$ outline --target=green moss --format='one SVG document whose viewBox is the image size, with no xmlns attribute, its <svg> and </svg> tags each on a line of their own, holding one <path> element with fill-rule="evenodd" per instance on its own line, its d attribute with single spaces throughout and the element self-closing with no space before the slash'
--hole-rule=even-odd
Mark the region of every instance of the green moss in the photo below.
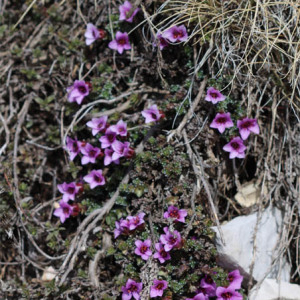
<svg viewBox="0 0 300 300">
<path fill-rule="evenodd" d="M 192 274 L 188 274 L 186 278 L 186 282 L 191 283 L 189 284 L 194 284 L 199 282 L 200 281 L 200 277 L 195 273 L 190 273 Z"/>
<path fill-rule="evenodd" d="M 60 145 L 61 140 L 60 139 L 60 129 L 55 125 L 48 125 L 46 129 L 47 135 L 47 141 L 56 145 Z"/>
<path fill-rule="evenodd" d="M 121 192 L 129 194 L 129 193 L 133 193 L 134 194 L 139 198 L 145 193 L 148 191 L 148 186 L 142 181 L 138 178 L 134 178 L 136 179 L 133 179 L 132 183 L 124 185 L 121 186 L 120 189 Z"/>
<path fill-rule="evenodd" d="M 98 70 L 101 74 L 106 73 L 111 73 L 113 70 L 111 66 L 105 63 L 101 63 L 103 64 L 98 65 Z"/>
<path fill-rule="evenodd" d="M 78 51 L 84 46 L 84 42 L 81 40 L 76 38 L 72 40 L 67 44 L 68 50 L 73 51 L 77 51 L 78 49 Z"/>
<path fill-rule="evenodd" d="M 124 251 L 128 250 L 128 243 L 127 245 L 126 241 L 120 241 L 117 246 L 118 249 L 123 252 Z"/>
<path fill-rule="evenodd" d="M 170 85 L 170 92 L 174 93 L 180 90 L 181 86 L 177 84 L 173 85 Z"/>
<path fill-rule="evenodd" d="M 116 251 L 115 247 L 109 247 L 106 252 L 106 256 L 110 256 L 115 254 L 116 252 Z"/>
<path fill-rule="evenodd" d="M 154 145 L 156 142 L 156 140 L 153 136 L 149 138 L 148 141 L 149 144 Z"/>
<path fill-rule="evenodd" d="M 42 55 L 42 51 L 40 47 L 35 47 L 37 48 L 33 49 L 33 57 L 38 58 L 40 58 Z"/>
<path fill-rule="evenodd" d="M 88 215 L 94 211 L 95 210 L 101 207 L 101 205 L 100 204 L 95 202 L 94 200 L 89 198 L 85 198 L 81 203 L 81 205 L 85 207 L 86 209 L 85 214 Z"/>
<path fill-rule="evenodd" d="M 50 103 L 54 101 L 55 97 L 55 95 L 51 95 L 49 96 L 44 99 L 43 99 L 39 97 L 38 97 L 34 99 L 36 103 L 37 102 L 40 105 L 42 109 L 49 111 L 53 109 L 53 107 L 49 105 Z"/>
<path fill-rule="evenodd" d="M 25 75 L 28 80 L 35 80 L 40 79 L 40 76 L 35 70 L 31 69 L 21 69 L 20 72 Z"/>
<path fill-rule="evenodd" d="M 112 97 L 112 91 L 115 85 L 114 84 L 114 83 L 108 80 L 104 77 L 98 77 L 92 79 L 93 93 L 94 97 L 98 98 L 107 99 L 111 99 Z"/>
<path fill-rule="evenodd" d="M 78 173 L 82 168 L 82 167 L 77 165 L 72 161 L 70 161 L 69 164 L 67 171 L 71 174 L 72 178 L 74 179 L 78 178 Z"/>
<path fill-rule="evenodd" d="M 217 285 L 218 286 L 226 286 L 228 285 L 228 281 L 226 279 L 228 275 L 228 273 L 221 268 L 220 267 L 216 267 L 214 270 L 212 277 L 215 282 Z"/>
<path fill-rule="evenodd" d="M 169 282 L 169 286 L 173 291 L 176 294 L 181 294 L 183 291 L 185 284 L 186 286 L 186 282 L 185 280 L 182 280 L 178 281 L 173 281 Z"/>
<path fill-rule="evenodd" d="M 123 206 L 125 206 L 125 208 L 128 204 L 128 202 L 126 198 L 124 197 L 119 196 L 119 198 L 118 196 L 115 203 L 118 205 Z"/>
<path fill-rule="evenodd" d="M 162 162 L 163 167 L 164 167 L 162 171 L 164 175 L 168 176 L 166 177 L 171 177 L 179 175 L 182 173 L 182 168 L 180 162 L 172 161 L 173 162 L 163 161 Z"/>
<path fill-rule="evenodd" d="M 0 28 L 0 38 L 3 38 L 5 33 L 7 30 L 7 25 L 1 25 Z"/>
<path fill-rule="evenodd" d="M 78 269 L 77 273 L 78 275 L 78 277 L 86 279 L 88 278 L 88 273 L 85 271 L 81 269 Z"/>
<path fill-rule="evenodd" d="M 15 45 L 11 51 L 12 55 L 14 55 L 18 57 L 21 57 L 23 54 L 23 49 L 18 47 L 16 44 L 16 47 Z"/>
<path fill-rule="evenodd" d="M 124 272 L 128 278 L 137 277 L 138 277 L 138 273 L 135 267 L 132 263 L 129 263 L 128 265 L 127 263 L 124 269 Z"/>
<path fill-rule="evenodd" d="M 94 259 L 94 257 L 97 251 L 98 250 L 93 247 L 88 247 L 87 250 L 87 256 L 88 254 L 89 258 Z"/>
</svg>

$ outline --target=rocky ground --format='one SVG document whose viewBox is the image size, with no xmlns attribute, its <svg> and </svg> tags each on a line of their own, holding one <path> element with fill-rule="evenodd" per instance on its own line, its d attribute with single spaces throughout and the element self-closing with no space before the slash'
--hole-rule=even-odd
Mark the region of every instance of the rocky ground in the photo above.
<svg viewBox="0 0 300 300">
<path fill-rule="evenodd" d="M 233 1 L 207 1 L 204 8 L 196 1 L 187 1 L 185 6 L 179 1 L 136 1 L 134 8 L 140 8 L 132 23 L 120 20 L 119 1 L 14 1 L 0 0 L 0 179 L 0 296 L 5 299 L 122 299 L 122 290 L 129 278 L 143 283 L 140 299 L 149 299 L 152 283 L 157 278 L 169 282 L 162 299 L 184 299 L 194 297 L 199 290 L 201 280 L 210 276 L 218 287 L 226 286 L 228 272 L 238 269 L 244 278 L 240 292 L 244 299 L 271 299 L 271 293 L 261 290 L 255 294 L 254 287 L 271 285 L 277 298 L 277 278 L 283 280 L 282 296 L 297 300 L 299 285 L 299 198 L 300 142 L 298 73 L 297 52 L 294 41 L 297 36 L 296 2 L 278 4 L 284 25 L 278 21 L 275 7 L 266 5 L 258 8 L 252 1 L 243 1 L 238 5 Z M 99 135 L 94 136 L 86 122 L 106 115 L 111 126 L 122 119 L 127 125 L 128 135 L 119 139 L 128 141 L 136 154 L 120 159 L 120 164 L 105 165 L 103 159 L 98 157 L 96 164 L 82 165 L 79 155 L 72 161 L 66 148 L 67 137 L 100 147 Z M 136 240 L 151 239 L 153 255 L 156 250 L 154 246 L 165 232 L 165 228 L 179 232 L 182 240 L 170 253 L 171 259 L 163 263 L 153 257 L 144 260 L 135 253 Z M 237 121 L 245 117 L 252 118 L 258 121 L 259 134 L 251 134 L 246 141 L 245 157 L 231 159 L 223 147 L 238 135 Z M 77 181 L 82 187 L 75 200 L 76 212 L 62 223 L 60 218 L 54 215 L 62 198 L 58 185 Z M 154 46 L 153 34 L 165 30 L 175 24 L 185 24 L 190 38 L 186 42 L 170 44 L 161 50 Z M 84 80 L 92 86 L 90 92 L 80 105 L 70 101 L 66 88 L 72 86 L 76 80 Z M 144 224 L 115 237 L 116 221 L 145 212 Z M 230 112 L 235 125 L 221 133 L 210 126 L 217 113 Z M 117 31 L 128 32 L 131 48 L 120 54 L 109 47 Z M 84 178 L 92 169 L 102 169 L 106 184 L 92 189 Z M 95 24 L 106 36 L 86 46 L 85 34 L 88 22 Z M 188 212 L 184 222 L 174 222 L 163 215 L 173 205 Z M 210 86 L 220 90 L 227 99 L 215 105 L 205 100 Z M 146 123 L 142 112 L 157 104 L 161 118 L 156 122 Z M 271 18 L 269 44 L 259 35 L 264 29 L 263 14 Z M 230 15 L 231 11 L 249 11 L 248 19 L 241 13 L 239 21 Z M 242 23 L 245 19 L 257 22 L 252 24 Z M 194 11 L 202 17 L 194 19 Z"/>
</svg>

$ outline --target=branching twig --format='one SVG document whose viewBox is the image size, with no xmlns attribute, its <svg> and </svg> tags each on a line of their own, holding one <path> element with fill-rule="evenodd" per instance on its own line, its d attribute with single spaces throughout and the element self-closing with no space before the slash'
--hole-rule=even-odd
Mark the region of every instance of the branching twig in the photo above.
<svg viewBox="0 0 300 300">
<path fill-rule="evenodd" d="M 174 135 L 180 136 L 182 130 L 185 126 L 192 116 L 201 99 L 205 89 L 207 81 L 207 78 L 205 78 L 202 82 L 198 93 L 193 103 L 188 112 L 183 119 L 177 128 L 170 133 L 167 139 L 170 141 Z"/>
</svg>

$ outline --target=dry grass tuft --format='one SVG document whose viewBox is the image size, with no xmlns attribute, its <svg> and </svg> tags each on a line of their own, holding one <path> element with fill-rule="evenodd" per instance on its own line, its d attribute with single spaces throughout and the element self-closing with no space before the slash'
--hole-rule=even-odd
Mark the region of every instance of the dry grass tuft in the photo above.
<svg viewBox="0 0 300 300">
<path fill-rule="evenodd" d="M 200 44 L 201 49 L 209 42 L 210 47 L 206 52 L 203 60 L 203 53 L 195 70 L 199 70 L 207 60 L 212 68 L 218 70 L 214 76 L 227 75 L 232 75 L 231 84 L 237 81 L 243 86 L 247 82 L 259 78 L 265 80 L 270 77 L 277 85 L 282 87 L 282 94 L 299 112 L 300 108 L 300 68 L 299 64 L 300 54 L 300 28 L 299 24 L 300 14 L 300 3 L 296 0 L 274 1 L 232 0 L 228 1 L 210 0 L 205 1 L 193 0 L 168 0 L 158 10 L 157 15 L 163 16 L 163 22 L 158 24 L 157 28 L 165 28 L 184 23 L 190 28 L 194 27 L 188 38 L 196 44 Z"/>
</svg>

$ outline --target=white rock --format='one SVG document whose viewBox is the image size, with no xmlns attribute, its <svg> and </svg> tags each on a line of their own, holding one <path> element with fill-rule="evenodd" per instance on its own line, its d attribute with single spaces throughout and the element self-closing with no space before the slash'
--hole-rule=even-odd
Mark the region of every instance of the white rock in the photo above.
<svg viewBox="0 0 300 300">
<path fill-rule="evenodd" d="M 258 184 L 253 181 L 249 182 L 247 182 L 241 186 L 238 190 L 238 192 L 234 197 L 237 202 L 242 206 L 247 207 L 249 207 L 259 202 L 261 198 L 261 189 L 258 185 Z M 267 193 L 267 189 L 265 185 L 264 184 L 263 194 L 266 195 Z"/>
<path fill-rule="evenodd" d="M 57 274 L 57 271 L 51 266 L 49 267 L 47 267 L 44 271 L 41 279 L 46 282 L 49 281 L 53 280 Z"/>
<path fill-rule="evenodd" d="M 253 239 L 257 218 L 257 212 L 251 215 L 238 217 L 227 223 L 221 227 L 226 245 L 222 244 L 217 227 L 212 228 L 216 233 L 216 245 L 220 257 L 219 264 L 225 268 L 231 270 L 238 267 L 247 281 L 247 273 L 250 273 L 250 266 L 253 259 Z M 281 211 L 275 208 L 269 208 L 262 213 L 261 220 L 259 224 L 256 239 L 256 251 L 254 261 L 253 277 L 257 281 L 267 278 L 279 278 L 283 281 L 289 282 L 290 278 L 290 266 L 284 258 L 280 266 L 280 262 L 275 263 L 273 267 L 271 267 L 273 259 L 278 253 L 278 240 L 280 240 L 280 234 L 282 227 L 283 219 Z M 281 271 L 279 275 L 280 267 Z"/>
<path fill-rule="evenodd" d="M 278 282 L 274 279 L 265 279 L 262 284 L 261 286 L 254 286 L 250 292 L 248 299 L 251 300 L 277 300 L 281 299 L 288 300 L 300 300 L 300 286 L 296 284 L 291 284 L 286 282 L 280 281 L 282 282 Z"/>
</svg>

